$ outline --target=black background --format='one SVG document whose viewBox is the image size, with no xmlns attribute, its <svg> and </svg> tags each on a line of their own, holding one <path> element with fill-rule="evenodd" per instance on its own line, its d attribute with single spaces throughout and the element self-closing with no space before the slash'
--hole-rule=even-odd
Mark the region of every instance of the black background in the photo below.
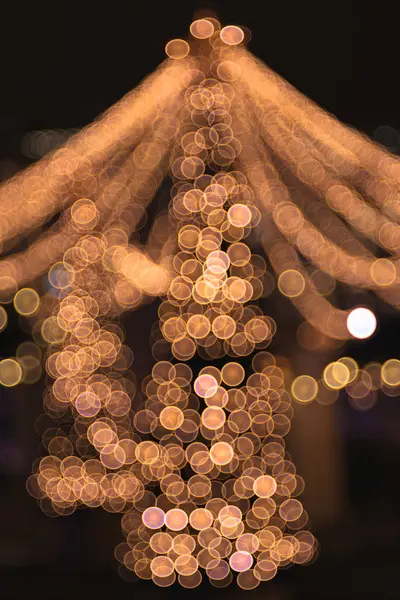
<svg viewBox="0 0 400 600">
<path fill-rule="evenodd" d="M 155 69 L 164 58 L 164 46 L 169 39 L 185 36 L 196 9 L 209 6 L 215 9 L 223 24 L 245 25 L 252 31 L 250 50 L 300 90 L 343 121 L 378 139 L 381 125 L 400 129 L 398 56 L 399 50 L 398 15 L 395 2 L 360 2 L 341 0 L 335 2 L 243 0 L 208 3 L 183 2 L 62 0 L 57 2 L 3 2 L 0 6 L 0 173 L 19 169 L 30 163 L 21 150 L 21 139 L 32 130 L 80 128 L 91 121 Z M 66 519 L 48 519 L 24 490 L 33 459 L 43 450 L 33 424 L 40 412 L 42 383 L 32 387 L 22 386 L 11 391 L 0 389 L 0 599 L 27 598 L 139 597 L 143 592 L 154 598 L 207 594 L 230 597 L 242 592 L 233 587 L 221 591 L 206 585 L 192 592 L 180 590 L 176 585 L 163 591 L 150 584 L 124 582 L 119 578 L 112 548 L 121 540 L 118 516 L 95 511 L 81 511 Z M 342 397 L 337 407 L 346 463 L 346 511 L 333 523 L 317 527 L 321 548 L 319 560 L 309 567 L 296 567 L 278 574 L 276 579 L 247 594 L 279 600 L 303 598 L 395 599 L 400 597 L 398 578 L 400 520 L 399 515 L 400 420 L 399 399 L 381 399 L 367 414 L 352 410 Z M 370 298 L 380 317 L 380 329 L 370 342 L 351 344 L 346 351 L 362 362 L 398 356 L 399 317 Z M 147 372 L 151 364 L 150 350 L 145 343 L 157 311 L 154 304 L 124 318 L 127 337 L 136 355 L 134 367 L 139 376 Z M 17 343 L 29 337 L 19 331 L 11 315 L 9 328 L 0 335 L 0 358 L 14 354 Z M 287 320 L 285 332 L 287 348 L 293 356 L 299 350 L 290 331 L 295 315 Z M 266 311 L 274 313 L 274 307 L 267 304 Z"/>
</svg>

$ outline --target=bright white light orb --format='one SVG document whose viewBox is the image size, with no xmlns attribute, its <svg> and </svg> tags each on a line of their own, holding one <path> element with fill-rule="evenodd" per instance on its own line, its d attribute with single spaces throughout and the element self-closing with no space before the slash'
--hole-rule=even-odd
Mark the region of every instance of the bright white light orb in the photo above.
<svg viewBox="0 0 400 600">
<path fill-rule="evenodd" d="M 352 336 L 359 339 L 365 339 L 371 336 L 376 331 L 377 321 L 375 315 L 371 310 L 363 307 L 359 307 L 352 310 L 348 316 L 347 321 L 347 329 Z"/>
</svg>

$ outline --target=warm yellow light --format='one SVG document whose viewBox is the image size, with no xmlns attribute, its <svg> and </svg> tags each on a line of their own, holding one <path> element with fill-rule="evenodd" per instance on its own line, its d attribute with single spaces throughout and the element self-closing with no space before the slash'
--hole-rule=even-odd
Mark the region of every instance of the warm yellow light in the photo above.
<svg viewBox="0 0 400 600">
<path fill-rule="evenodd" d="M 16 385 L 21 382 L 22 376 L 22 368 L 16 360 L 8 358 L 0 361 L 0 384 L 6 387 L 12 387 Z"/>
<path fill-rule="evenodd" d="M 40 303 L 40 299 L 38 293 L 34 289 L 30 288 L 24 288 L 20 289 L 14 297 L 14 307 L 17 312 L 23 316 L 28 316 L 32 315 L 36 312 L 39 307 Z"/>
<path fill-rule="evenodd" d="M 243 41 L 244 37 L 244 32 L 240 27 L 231 25 L 232 26 L 227 26 L 221 29 L 220 36 L 223 42 L 228 45 L 238 45 Z"/>
<path fill-rule="evenodd" d="M 0 332 L 6 328 L 8 320 L 8 316 L 6 310 L 5 311 L 4 307 L 0 306 Z"/>
<path fill-rule="evenodd" d="M 214 25 L 210 20 L 206 19 L 199 19 L 191 23 L 190 27 L 190 31 L 193 36 L 199 39 L 206 39 L 212 36 L 214 32 Z"/>
<path fill-rule="evenodd" d="M 169 58 L 176 60 L 184 59 L 188 54 L 190 50 L 190 46 L 185 40 L 181 39 L 173 39 L 166 44 L 165 51 Z"/>
<path fill-rule="evenodd" d="M 310 402 L 315 399 L 318 393 L 318 384 L 314 378 L 310 376 L 306 375 L 301 375 L 294 380 L 291 387 L 291 392 L 293 397 L 299 402 L 305 403 Z"/>
</svg>

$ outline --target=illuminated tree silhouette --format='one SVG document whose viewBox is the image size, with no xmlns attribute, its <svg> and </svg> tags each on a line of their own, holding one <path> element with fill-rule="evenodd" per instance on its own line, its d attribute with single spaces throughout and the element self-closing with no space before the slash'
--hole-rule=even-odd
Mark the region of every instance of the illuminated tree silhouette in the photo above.
<svg viewBox="0 0 400 600">
<path fill-rule="evenodd" d="M 399 307 L 399 160 L 327 114 L 252 56 L 243 46 L 244 32 L 236 26 L 221 27 L 214 18 L 192 22 L 190 43 L 175 39 L 165 46 L 169 59 L 138 88 L 59 149 L 3 185 L 0 191 L 2 210 L 0 238 L 4 251 L 11 251 L 17 239 L 59 214 L 58 219 L 26 251 L 10 254 L 0 262 L 0 299 L 31 319 L 34 343 L 25 344 L 17 357 L 0 361 L 0 382 L 7 387 L 34 380 L 40 367 L 41 345 L 47 344 L 45 367 L 51 381 L 44 398 L 45 410 L 59 425 L 27 486 L 46 512 L 69 516 L 80 504 L 121 513 L 126 540 L 116 548 L 116 557 L 127 569 L 164 587 L 176 580 L 187 589 L 198 586 L 205 573 L 215 586 L 226 586 L 234 579 L 246 590 L 274 577 L 280 566 L 308 563 L 316 555 L 316 541 L 307 528 L 308 516 L 298 498 L 305 486 L 284 446 L 293 413 L 292 401 L 309 402 L 317 398 L 322 385 L 333 393 L 345 387 L 360 398 L 373 388 L 372 377 L 347 356 L 327 366 L 320 382 L 305 374 L 294 379 L 287 363 L 266 351 L 278 326 L 256 303 L 272 289 L 273 281 L 266 259 L 274 272 L 280 293 L 289 298 L 306 320 L 300 336 L 305 346 L 316 333 L 327 339 L 367 338 L 376 330 L 376 316 L 365 307 L 342 311 L 327 299 L 336 282 L 372 290 L 392 306 Z M 138 389 L 131 369 L 132 352 L 125 344 L 118 316 L 159 295 L 162 299 L 152 334 L 154 368 Z M 146 210 L 165 178 L 170 178 L 171 196 L 167 214 L 157 214 L 144 247 L 136 235 L 146 220 Z M 400 362 L 393 359 L 382 366 L 381 383 L 396 394 L 400 383 Z M 35 289 L 22 287 L 48 271 L 49 291 L 40 298 Z M 264 247 L 265 258 L 250 251 L 254 239 Z M 388 257 L 378 259 L 371 249 L 380 246 Z M 0 329 L 6 325 L 6 312 L 0 309 Z"/>
</svg>

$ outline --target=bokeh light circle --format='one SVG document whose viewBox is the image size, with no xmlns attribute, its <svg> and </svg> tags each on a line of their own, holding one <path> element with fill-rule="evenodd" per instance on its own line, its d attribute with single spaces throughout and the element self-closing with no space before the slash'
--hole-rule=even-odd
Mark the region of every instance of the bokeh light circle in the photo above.
<svg viewBox="0 0 400 600">
<path fill-rule="evenodd" d="M 377 326 L 377 321 L 373 312 L 369 309 L 363 307 L 359 307 L 352 310 L 347 317 L 347 328 L 349 332 L 354 338 L 361 339 L 366 339 L 373 335 Z"/>
</svg>

